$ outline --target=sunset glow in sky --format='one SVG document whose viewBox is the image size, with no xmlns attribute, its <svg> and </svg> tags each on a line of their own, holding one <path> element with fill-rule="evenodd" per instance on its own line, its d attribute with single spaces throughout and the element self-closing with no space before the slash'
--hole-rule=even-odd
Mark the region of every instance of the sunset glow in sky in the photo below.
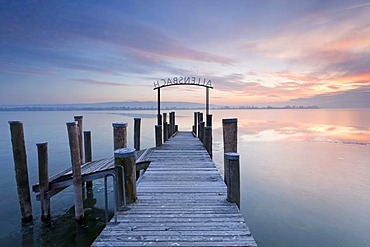
<svg viewBox="0 0 370 247">
<path fill-rule="evenodd" d="M 173 0 L 175 1 L 29 1 L 0 3 L 0 105 L 24 104 L 79 103 L 125 101 L 156 101 L 156 94 L 153 90 L 153 82 L 159 79 L 180 76 L 193 76 L 211 79 L 214 88 L 211 92 L 211 103 L 223 105 L 273 105 L 285 104 L 329 106 L 337 104 L 370 107 L 370 1 L 292 1 L 288 0 L 266 1 L 218 1 Z M 204 88 L 190 87 L 168 87 L 163 93 L 163 101 L 181 101 L 204 102 Z"/>
</svg>

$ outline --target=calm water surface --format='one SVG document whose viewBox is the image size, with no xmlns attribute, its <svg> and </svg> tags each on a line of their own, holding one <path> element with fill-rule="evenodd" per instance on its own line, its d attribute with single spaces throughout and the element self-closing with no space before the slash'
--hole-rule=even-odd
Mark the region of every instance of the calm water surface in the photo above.
<svg viewBox="0 0 370 247">
<path fill-rule="evenodd" d="M 238 150 L 241 156 L 242 182 L 242 200 L 241 211 L 259 245 L 263 247 L 276 246 L 370 246 L 370 162 L 369 158 L 370 144 L 370 109 L 334 110 L 315 109 L 311 110 L 213 110 L 214 124 L 214 159 L 222 172 L 222 128 L 221 124 L 222 118 L 238 118 L 239 137 Z M 133 147 L 132 129 L 134 117 L 142 117 L 142 148 L 154 146 L 154 125 L 156 121 L 154 111 L 145 111 L 131 112 L 114 111 L 110 112 L 0 112 L 0 160 L 1 164 L 0 183 L 1 210 L 0 215 L 0 246 L 88 246 L 104 226 L 104 212 L 103 181 L 94 182 L 94 193 L 88 196 L 86 202 L 86 210 L 87 224 L 83 227 L 76 227 L 73 218 L 73 190 L 69 188 L 51 199 L 53 221 L 47 224 L 40 223 L 40 206 L 32 192 L 34 219 L 33 223 L 22 226 L 17 198 L 8 120 L 22 120 L 24 124 L 30 180 L 31 185 L 37 182 L 37 156 L 36 143 L 45 141 L 49 142 L 49 174 L 53 174 L 70 166 L 68 141 L 65 123 L 77 115 L 84 115 L 84 129 L 92 130 L 93 158 L 97 159 L 111 156 L 113 148 L 112 139 L 112 122 L 129 122 L 128 146 Z M 191 130 L 193 111 L 177 111 L 177 122 L 181 130 Z"/>
</svg>

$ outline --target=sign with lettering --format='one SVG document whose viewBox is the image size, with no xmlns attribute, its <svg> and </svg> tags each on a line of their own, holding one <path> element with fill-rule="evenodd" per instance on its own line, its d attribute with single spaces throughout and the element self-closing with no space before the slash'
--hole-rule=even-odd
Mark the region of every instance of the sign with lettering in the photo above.
<svg viewBox="0 0 370 247">
<path fill-rule="evenodd" d="M 208 79 L 197 77 L 171 77 L 173 78 L 161 79 L 154 82 L 153 81 L 154 87 L 153 91 L 154 90 L 164 87 L 170 86 L 181 85 L 191 85 L 200 86 L 208 88 L 213 88 L 212 85 L 212 83 L 210 79 Z"/>
</svg>

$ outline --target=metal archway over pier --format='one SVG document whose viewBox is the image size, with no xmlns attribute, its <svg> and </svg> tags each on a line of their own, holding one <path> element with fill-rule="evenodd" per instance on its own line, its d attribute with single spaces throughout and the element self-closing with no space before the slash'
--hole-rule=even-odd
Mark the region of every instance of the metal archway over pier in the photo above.
<svg viewBox="0 0 370 247">
<path fill-rule="evenodd" d="M 209 88 L 213 89 L 212 83 L 210 79 L 208 79 L 197 77 L 174 77 L 170 78 L 157 80 L 156 82 L 153 82 L 154 86 L 153 90 L 157 90 L 157 100 L 158 116 L 157 114 L 158 121 L 158 125 L 161 125 L 161 117 L 160 119 L 161 113 L 160 106 L 161 100 L 160 89 L 165 87 L 174 86 L 196 86 L 205 87 L 206 89 L 206 115 L 209 115 Z"/>
</svg>

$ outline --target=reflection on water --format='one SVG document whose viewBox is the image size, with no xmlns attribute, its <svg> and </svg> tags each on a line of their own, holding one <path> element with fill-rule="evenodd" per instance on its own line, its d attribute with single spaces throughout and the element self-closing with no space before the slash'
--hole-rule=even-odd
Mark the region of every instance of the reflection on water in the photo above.
<svg viewBox="0 0 370 247">
<path fill-rule="evenodd" d="M 318 124 L 295 123 L 264 121 L 255 121 L 252 120 L 248 121 L 243 121 L 238 125 L 240 133 L 239 136 L 240 142 L 279 141 L 308 141 L 331 142 L 349 143 L 358 144 L 369 144 L 370 128 L 364 128 L 348 126 L 339 126 Z"/>
<path fill-rule="evenodd" d="M 370 199 L 369 195 L 370 183 L 370 164 L 368 159 L 369 145 L 346 145 L 335 143 L 313 142 L 268 142 L 258 143 L 240 143 L 242 183 L 242 212 L 251 228 L 253 235 L 262 246 L 308 246 L 369 246 L 370 238 L 368 231 L 370 227 Z"/>
<path fill-rule="evenodd" d="M 347 110 L 283 111 L 260 112 L 244 111 L 223 112 L 215 117 L 214 142 L 214 159 L 217 164 L 223 164 L 222 148 L 222 128 L 220 123 L 222 118 L 238 117 L 238 152 L 241 158 L 241 211 L 260 247 L 292 247 L 329 246 L 342 247 L 349 246 L 368 247 L 370 242 L 370 195 L 370 162 L 369 157 L 370 145 L 352 145 L 354 144 L 370 144 L 370 109 L 354 110 Z M 219 166 L 221 173 L 223 168 Z"/>
</svg>

